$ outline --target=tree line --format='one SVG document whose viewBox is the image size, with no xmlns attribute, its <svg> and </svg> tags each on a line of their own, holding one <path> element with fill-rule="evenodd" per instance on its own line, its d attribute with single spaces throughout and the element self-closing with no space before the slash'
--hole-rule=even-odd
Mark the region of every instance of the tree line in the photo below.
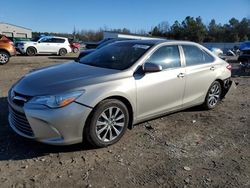
<svg viewBox="0 0 250 188">
<path fill-rule="evenodd" d="M 182 22 L 176 21 L 171 25 L 166 21 L 161 22 L 156 26 L 152 27 L 151 31 L 141 30 L 132 33 L 147 36 L 160 37 L 169 39 L 180 40 L 185 40 L 192 41 L 200 43 L 205 42 L 240 42 L 250 40 L 250 19 L 244 18 L 242 20 L 238 20 L 235 18 L 231 18 L 228 22 L 224 24 L 216 23 L 215 19 L 211 20 L 208 25 L 204 24 L 201 17 L 196 17 L 187 16 Z M 83 29 L 78 31 L 75 27 L 72 33 L 51 33 L 47 32 L 43 33 L 39 32 L 33 32 L 33 37 L 43 34 L 48 35 L 54 35 L 59 36 L 76 39 L 82 41 L 100 41 L 103 37 L 103 31 L 119 32 L 120 33 L 132 34 L 130 30 L 126 28 L 118 29 L 109 29 L 105 27 L 98 30 L 87 30 Z"/>
<path fill-rule="evenodd" d="M 151 32 L 152 36 L 165 37 L 169 39 L 182 40 L 187 40 L 196 42 L 200 43 L 205 42 L 240 42 L 250 40 L 250 19 L 244 18 L 240 21 L 235 18 L 232 18 L 224 25 L 216 23 L 215 19 L 212 19 L 207 26 L 202 21 L 201 17 L 196 17 L 196 18 L 188 16 L 181 22 L 175 21 L 173 25 L 169 26 L 168 22 L 162 22 L 153 28 Z"/>
</svg>

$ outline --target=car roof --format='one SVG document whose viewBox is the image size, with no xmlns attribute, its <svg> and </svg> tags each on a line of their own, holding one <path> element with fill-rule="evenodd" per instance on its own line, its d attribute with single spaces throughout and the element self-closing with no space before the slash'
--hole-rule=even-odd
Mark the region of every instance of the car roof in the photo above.
<svg viewBox="0 0 250 188">
<path fill-rule="evenodd" d="M 141 39 L 143 40 L 132 40 L 118 41 L 119 43 L 122 42 L 120 43 L 124 42 L 137 44 L 150 45 L 150 46 L 157 45 L 162 43 L 166 43 L 167 45 L 167 43 L 180 44 L 180 45 L 182 44 L 186 45 L 184 44 L 189 45 L 200 45 L 194 42 L 186 41 L 173 40 L 159 39 L 151 39 L 147 40 Z"/>
<path fill-rule="evenodd" d="M 64 39 L 68 39 L 66 37 L 62 37 L 52 36 L 41 36 L 41 38 L 55 38 Z"/>
</svg>

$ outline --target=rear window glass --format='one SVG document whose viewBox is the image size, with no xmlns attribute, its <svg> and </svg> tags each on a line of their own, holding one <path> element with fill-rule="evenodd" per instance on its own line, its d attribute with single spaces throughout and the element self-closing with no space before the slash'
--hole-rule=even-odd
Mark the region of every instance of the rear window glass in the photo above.
<svg viewBox="0 0 250 188">
<path fill-rule="evenodd" d="M 53 38 L 52 41 L 54 43 L 64 43 L 65 41 L 65 39 L 55 38 Z"/>
<path fill-rule="evenodd" d="M 185 56 L 186 62 L 186 66 L 198 65 L 201 64 L 210 63 L 214 61 L 214 58 L 210 55 L 201 49 L 195 46 L 189 45 L 184 45 L 182 46 Z"/>
</svg>

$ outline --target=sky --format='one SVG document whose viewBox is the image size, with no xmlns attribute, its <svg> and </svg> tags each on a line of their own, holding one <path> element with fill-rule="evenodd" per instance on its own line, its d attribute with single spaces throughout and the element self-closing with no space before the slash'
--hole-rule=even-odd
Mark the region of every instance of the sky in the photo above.
<svg viewBox="0 0 250 188">
<path fill-rule="evenodd" d="M 134 32 L 142 29 L 148 31 L 154 26 L 158 25 L 161 21 L 166 21 L 171 25 L 176 20 L 180 21 L 184 20 L 186 16 L 196 17 L 200 16 L 205 24 L 209 23 L 211 19 L 215 19 L 217 23 L 227 23 L 230 18 L 234 17 L 240 20 L 244 17 L 250 18 L 250 0 L 9 0 L 11 1 L 2 0 L 0 8 L 0 22 L 5 22 L 29 28 L 35 31 L 46 32 L 63 32 L 72 33 L 74 27 L 78 30 L 84 29 L 87 30 L 96 30 L 100 28 L 116 29 L 121 28 L 127 28 Z"/>
</svg>

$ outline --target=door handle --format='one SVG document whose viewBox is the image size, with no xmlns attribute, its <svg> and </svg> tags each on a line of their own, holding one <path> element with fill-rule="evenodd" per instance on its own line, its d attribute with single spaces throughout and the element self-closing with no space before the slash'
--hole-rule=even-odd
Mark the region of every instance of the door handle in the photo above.
<svg viewBox="0 0 250 188">
<path fill-rule="evenodd" d="M 185 75 L 184 73 L 181 73 L 177 75 L 178 78 L 182 78 L 186 76 Z"/>
<path fill-rule="evenodd" d="M 213 66 L 209 68 L 211 69 L 210 70 L 214 71 L 215 69 L 215 67 Z"/>
</svg>

